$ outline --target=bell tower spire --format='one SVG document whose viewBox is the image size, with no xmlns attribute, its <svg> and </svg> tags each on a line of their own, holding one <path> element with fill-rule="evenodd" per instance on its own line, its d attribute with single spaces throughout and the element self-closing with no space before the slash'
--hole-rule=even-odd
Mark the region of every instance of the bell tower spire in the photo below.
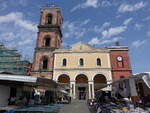
<svg viewBox="0 0 150 113">
<path fill-rule="evenodd" d="M 36 46 L 35 51 L 33 66 L 33 75 L 38 76 L 46 77 L 48 78 L 52 78 L 53 68 L 53 51 L 56 49 L 61 48 L 61 42 L 62 34 L 61 29 L 63 21 L 62 15 L 61 14 L 61 10 L 59 7 L 53 6 L 45 6 L 47 7 L 42 7 L 40 11 L 40 21 L 38 27 L 38 33 Z"/>
<path fill-rule="evenodd" d="M 62 22 L 63 21 L 60 8 L 55 6 L 51 6 L 53 7 L 45 7 L 41 8 L 40 22 L 38 26 L 39 34 L 38 39 L 39 41 L 37 43 L 37 48 L 41 48 L 45 47 L 50 49 L 53 50 L 57 48 L 60 48 L 61 46 L 61 40 L 62 34 L 61 30 Z"/>
</svg>

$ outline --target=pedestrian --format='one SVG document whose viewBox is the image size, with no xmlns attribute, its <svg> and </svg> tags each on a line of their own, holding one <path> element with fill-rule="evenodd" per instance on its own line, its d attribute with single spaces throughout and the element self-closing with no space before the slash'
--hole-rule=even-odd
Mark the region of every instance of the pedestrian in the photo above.
<svg viewBox="0 0 150 113">
<path fill-rule="evenodd" d="M 69 103 L 71 103 L 71 96 L 69 96 Z"/>
</svg>

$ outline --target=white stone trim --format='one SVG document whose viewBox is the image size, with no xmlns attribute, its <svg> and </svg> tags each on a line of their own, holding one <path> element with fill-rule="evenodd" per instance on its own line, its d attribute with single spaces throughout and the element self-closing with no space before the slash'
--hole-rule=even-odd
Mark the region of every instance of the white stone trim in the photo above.
<svg viewBox="0 0 150 113">
<path fill-rule="evenodd" d="M 89 99 L 94 98 L 95 98 L 94 87 L 94 82 L 92 81 L 88 81 L 89 91 Z M 92 93 L 91 90 L 91 84 L 92 86 Z"/>
<path fill-rule="evenodd" d="M 74 100 L 76 96 L 76 90 L 75 87 L 76 87 L 76 84 L 75 81 L 70 81 L 70 86 L 71 88 L 70 88 L 70 95 L 73 97 Z M 72 85 L 74 86 L 73 88 Z M 73 90 L 73 91 L 72 90 Z M 73 93 L 72 93 L 73 92 Z"/>
</svg>

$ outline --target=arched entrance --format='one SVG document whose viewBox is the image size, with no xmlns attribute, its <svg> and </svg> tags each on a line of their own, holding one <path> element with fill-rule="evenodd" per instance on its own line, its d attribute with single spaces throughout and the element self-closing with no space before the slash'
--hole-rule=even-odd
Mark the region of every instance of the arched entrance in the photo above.
<svg viewBox="0 0 150 113">
<path fill-rule="evenodd" d="M 97 74 L 94 78 L 94 87 L 95 97 L 97 95 L 96 92 L 105 87 L 107 87 L 107 81 L 105 76 L 101 74 Z"/>
<path fill-rule="evenodd" d="M 64 74 L 63 74 L 59 76 L 57 82 L 58 80 L 58 83 L 62 85 L 66 90 L 69 94 L 70 91 L 70 86 L 69 88 L 70 84 L 70 77 L 68 75 Z"/>
<path fill-rule="evenodd" d="M 58 79 L 58 83 L 67 84 L 71 83 L 70 82 L 70 79 L 68 75 L 64 74 L 63 74 L 59 76 Z"/>
<path fill-rule="evenodd" d="M 87 91 L 88 93 L 88 80 L 87 76 L 83 75 L 85 74 L 81 74 L 77 76 L 76 79 L 76 94 L 78 99 L 80 100 L 84 100 L 88 98 Z"/>
</svg>

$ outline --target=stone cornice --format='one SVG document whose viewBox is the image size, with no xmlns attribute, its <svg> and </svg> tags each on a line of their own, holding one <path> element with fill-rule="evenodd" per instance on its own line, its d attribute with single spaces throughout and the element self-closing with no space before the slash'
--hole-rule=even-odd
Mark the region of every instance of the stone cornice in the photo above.
<svg viewBox="0 0 150 113">
<path fill-rule="evenodd" d="M 132 73 L 132 70 L 130 69 L 112 69 L 112 72 L 119 71 L 131 71 Z"/>
<path fill-rule="evenodd" d="M 107 50 L 114 51 L 128 51 L 128 46 L 110 46 L 105 48 L 109 49 Z"/>
<path fill-rule="evenodd" d="M 42 71 L 36 70 L 31 71 L 34 73 L 43 73 L 52 72 L 54 71 L 48 71 L 44 70 Z"/>
<path fill-rule="evenodd" d="M 46 6 L 41 8 L 40 7 L 41 11 L 46 10 L 54 10 L 55 9 L 59 11 L 61 10 L 61 8 L 57 6 Z"/>
<path fill-rule="evenodd" d="M 93 51 L 95 50 L 87 51 L 70 51 L 66 49 L 67 50 L 62 50 L 62 51 L 58 49 L 59 50 L 54 51 L 54 55 L 56 52 L 56 54 L 60 53 L 58 54 L 71 53 L 71 54 L 78 53 L 109 53 L 109 51 Z"/>
<path fill-rule="evenodd" d="M 39 32 L 55 32 L 60 34 L 60 39 L 62 36 L 62 34 L 60 26 L 56 25 L 38 25 Z"/>
<path fill-rule="evenodd" d="M 58 48 L 50 47 L 46 48 L 48 47 L 42 47 L 40 48 L 35 48 L 35 51 L 51 51 L 52 52 L 56 49 Z"/>
<path fill-rule="evenodd" d="M 111 68 L 56 68 L 53 70 L 58 71 L 62 71 L 60 70 L 65 71 L 79 70 L 85 70 L 83 71 L 87 70 L 85 71 L 92 70 L 110 70 L 111 72 Z"/>
</svg>

